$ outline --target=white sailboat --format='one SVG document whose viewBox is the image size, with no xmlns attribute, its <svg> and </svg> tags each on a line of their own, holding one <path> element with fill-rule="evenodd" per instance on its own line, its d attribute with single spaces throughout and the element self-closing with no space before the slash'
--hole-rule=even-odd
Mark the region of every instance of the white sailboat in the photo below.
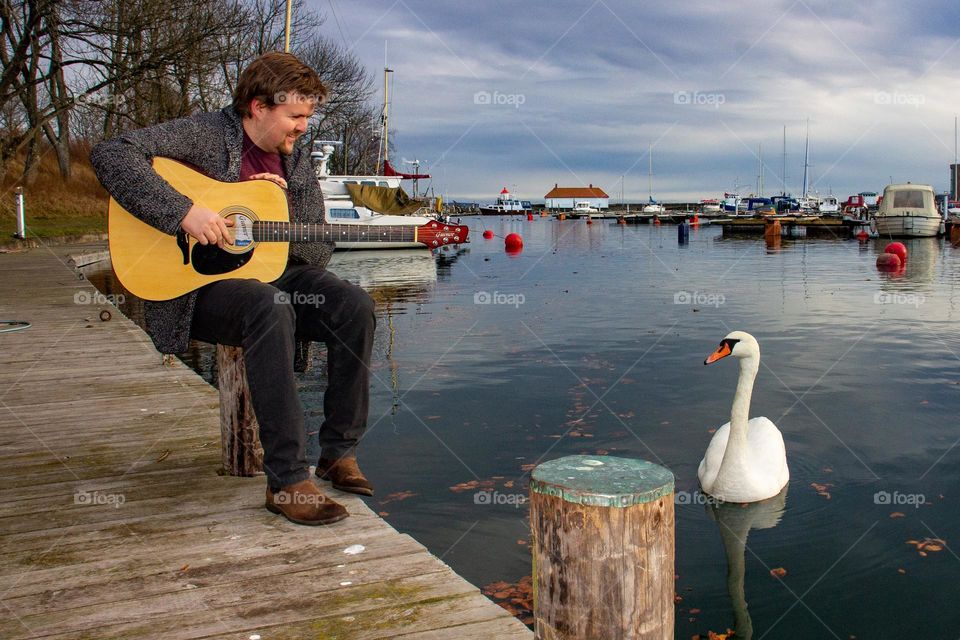
<svg viewBox="0 0 960 640">
<path fill-rule="evenodd" d="M 376 173 L 381 175 L 330 175 L 329 162 L 334 149 L 341 142 L 320 140 L 315 141 L 311 156 L 324 201 L 326 223 L 353 224 L 374 227 L 383 225 L 419 227 L 437 219 L 436 214 L 425 203 L 411 204 L 402 209 L 406 212 L 401 215 L 374 210 L 369 202 L 359 199 L 355 194 L 367 188 L 392 190 L 399 195 L 399 200 L 405 200 L 405 195 L 402 191 L 401 181 L 405 179 L 417 180 L 430 178 L 430 175 L 406 174 L 394 170 L 389 161 L 388 127 L 389 94 L 388 75 L 393 70 L 384 66 L 384 104 L 381 122 L 381 143 L 378 156 Z M 427 248 L 418 242 L 362 242 L 337 242 L 336 249 L 398 249 Z"/>
<path fill-rule="evenodd" d="M 664 206 L 656 201 L 653 197 L 652 192 L 652 177 L 653 173 L 652 168 L 652 145 L 650 145 L 648 155 L 649 167 L 648 171 L 649 193 L 649 203 L 643 207 L 643 212 L 646 213 L 661 214 L 665 212 Z"/>
</svg>

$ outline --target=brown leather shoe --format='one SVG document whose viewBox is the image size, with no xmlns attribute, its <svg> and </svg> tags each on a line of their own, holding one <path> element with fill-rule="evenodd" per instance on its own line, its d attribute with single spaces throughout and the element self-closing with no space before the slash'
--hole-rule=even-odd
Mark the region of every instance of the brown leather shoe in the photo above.
<svg viewBox="0 0 960 640">
<path fill-rule="evenodd" d="M 305 525 L 322 525 L 334 523 L 344 519 L 349 515 L 345 507 L 328 497 L 309 478 L 299 482 L 282 488 L 275 493 L 267 486 L 265 507 L 273 513 L 282 515 L 292 522 Z"/>
<path fill-rule="evenodd" d="M 336 460 L 320 458 L 317 466 L 316 474 L 319 478 L 332 481 L 333 487 L 340 490 L 361 495 L 372 496 L 374 492 L 372 484 L 367 480 L 359 468 L 355 457 L 345 457 Z"/>
</svg>

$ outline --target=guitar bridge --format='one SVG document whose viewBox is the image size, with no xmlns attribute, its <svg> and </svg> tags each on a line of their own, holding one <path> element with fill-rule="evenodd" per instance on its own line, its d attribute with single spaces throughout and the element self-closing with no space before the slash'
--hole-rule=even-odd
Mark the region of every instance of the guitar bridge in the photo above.
<svg viewBox="0 0 960 640">
<path fill-rule="evenodd" d="M 189 241 L 186 233 L 182 228 L 177 230 L 176 235 L 176 239 L 177 245 L 183 253 L 183 264 L 187 266 L 190 262 L 189 247 Z"/>
</svg>

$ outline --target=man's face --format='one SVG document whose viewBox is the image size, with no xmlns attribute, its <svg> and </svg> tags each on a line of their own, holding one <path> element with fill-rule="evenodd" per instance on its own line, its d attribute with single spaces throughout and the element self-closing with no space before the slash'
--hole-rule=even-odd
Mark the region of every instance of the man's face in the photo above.
<svg viewBox="0 0 960 640">
<path fill-rule="evenodd" d="M 291 155 L 295 141 L 306 132 L 308 119 L 313 115 L 316 107 L 316 101 L 297 94 L 288 94 L 287 100 L 272 107 L 256 99 L 252 101 L 248 132 L 252 140 L 261 148 L 269 152 L 275 152 L 286 155 Z"/>
</svg>

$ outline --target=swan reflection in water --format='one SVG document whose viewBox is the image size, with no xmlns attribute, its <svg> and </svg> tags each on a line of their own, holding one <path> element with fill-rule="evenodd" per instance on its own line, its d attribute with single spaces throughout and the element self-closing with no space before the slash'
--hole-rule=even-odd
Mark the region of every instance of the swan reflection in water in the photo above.
<svg viewBox="0 0 960 640">
<path fill-rule="evenodd" d="M 778 495 L 763 501 L 750 503 L 730 503 L 710 500 L 706 507 L 707 512 L 718 525 L 725 552 L 727 563 L 727 587 L 734 614 L 734 625 L 737 639 L 751 640 L 753 633 L 752 623 L 745 596 L 744 578 L 745 574 L 745 558 L 748 535 L 751 529 L 769 529 L 777 526 L 783 515 L 788 487 L 784 487 Z"/>
</svg>

